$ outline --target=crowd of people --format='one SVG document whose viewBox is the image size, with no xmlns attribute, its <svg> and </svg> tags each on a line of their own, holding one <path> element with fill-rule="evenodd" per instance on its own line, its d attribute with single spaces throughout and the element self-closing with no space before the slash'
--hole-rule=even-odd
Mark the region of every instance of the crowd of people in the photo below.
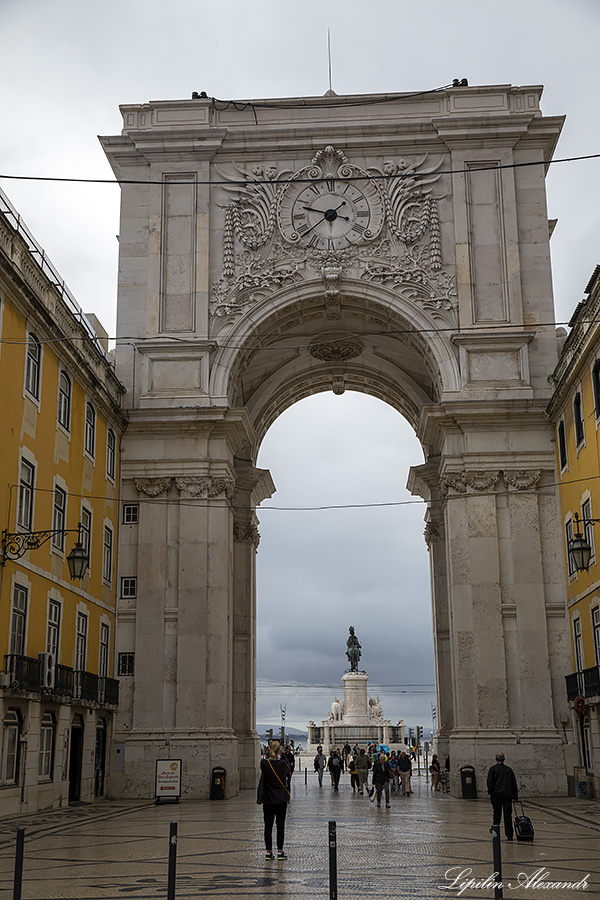
<svg viewBox="0 0 600 900">
<path fill-rule="evenodd" d="M 351 747 L 348 743 L 342 748 L 332 749 L 328 757 L 324 754 L 322 746 L 318 747 L 314 760 L 314 768 L 318 777 L 319 786 L 322 786 L 325 768 L 329 771 L 334 792 L 339 792 L 340 775 L 345 771 L 349 772 L 352 791 L 361 795 L 366 795 L 380 806 L 382 797 L 385 793 L 386 808 L 390 806 L 390 793 L 409 796 L 412 792 L 411 787 L 412 761 L 410 755 L 405 751 L 386 751 L 380 746 L 368 742 L 365 748 Z M 369 772 L 371 772 L 371 787 L 369 787 Z"/>
</svg>

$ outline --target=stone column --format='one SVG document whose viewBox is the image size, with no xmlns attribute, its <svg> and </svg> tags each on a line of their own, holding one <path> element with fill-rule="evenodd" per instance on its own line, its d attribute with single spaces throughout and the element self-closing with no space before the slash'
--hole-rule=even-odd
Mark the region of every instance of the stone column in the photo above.
<svg viewBox="0 0 600 900">
<path fill-rule="evenodd" d="M 369 725 L 367 685 L 369 678 L 366 673 L 358 672 L 350 672 L 341 677 L 344 684 L 344 706 L 343 723 L 346 725 Z"/>
<path fill-rule="evenodd" d="M 233 601 L 233 727 L 237 737 L 240 778 L 240 788 L 253 788 L 257 781 L 257 769 L 259 757 L 259 742 L 256 729 L 256 554 L 260 539 L 255 506 L 274 492 L 274 486 L 268 472 L 239 461 L 236 465 L 236 486 L 233 533 L 234 540 L 233 551 L 234 594 Z"/>
</svg>

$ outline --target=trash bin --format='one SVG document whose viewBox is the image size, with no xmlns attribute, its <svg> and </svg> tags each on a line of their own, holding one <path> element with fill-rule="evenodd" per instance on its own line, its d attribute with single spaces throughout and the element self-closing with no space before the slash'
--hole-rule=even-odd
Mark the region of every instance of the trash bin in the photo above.
<svg viewBox="0 0 600 900">
<path fill-rule="evenodd" d="M 462 799 L 477 799 L 477 792 L 475 776 L 475 770 L 473 766 L 462 766 L 460 770 L 461 779 L 462 795 Z"/>
<path fill-rule="evenodd" d="M 225 768 L 219 767 L 213 767 L 212 772 L 211 783 L 210 800 L 221 800 L 225 798 L 226 778 L 227 773 Z"/>
</svg>

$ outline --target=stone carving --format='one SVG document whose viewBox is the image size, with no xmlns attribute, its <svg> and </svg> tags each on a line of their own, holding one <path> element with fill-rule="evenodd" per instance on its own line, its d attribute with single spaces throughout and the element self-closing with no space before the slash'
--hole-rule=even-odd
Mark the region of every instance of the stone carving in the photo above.
<svg viewBox="0 0 600 900">
<path fill-rule="evenodd" d="M 222 277 L 211 286 L 210 311 L 213 332 L 222 328 L 267 295 L 293 282 L 321 279 L 327 319 L 339 319 L 344 274 L 394 288 L 406 301 L 416 303 L 454 326 L 456 317 L 457 295 L 454 276 L 442 269 L 440 230 L 437 203 L 445 194 L 433 193 L 441 176 L 442 155 L 430 165 L 428 153 L 416 159 L 386 160 L 382 166 L 365 169 L 350 162 L 342 150 L 328 146 L 314 154 L 311 164 L 295 171 L 262 164 L 245 169 L 233 162 L 227 171 L 218 170 L 228 201 L 224 206 Z M 302 227 L 296 230 L 291 213 L 295 197 L 299 211 L 308 207 L 298 195 L 312 179 L 318 185 L 328 178 L 334 179 L 327 195 L 332 204 L 346 179 L 360 191 L 369 211 L 368 226 L 350 239 L 350 233 L 324 247 L 325 235 L 317 239 L 312 227 L 303 230 L 312 237 L 303 242 Z"/>
<path fill-rule="evenodd" d="M 259 545 L 260 541 L 260 534 L 257 525 L 252 523 L 244 524 L 242 523 L 234 522 L 233 531 L 234 541 L 242 543 L 252 543 L 256 549 Z"/>
<path fill-rule="evenodd" d="M 363 352 L 364 348 L 361 342 L 355 339 L 342 339 L 316 343 L 309 347 L 309 352 L 312 357 L 321 361 L 328 362 L 344 362 L 356 358 Z"/>
<path fill-rule="evenodd" d="M 382 706 L 379 695 L 376 699 L 369 697 L 369 715 L 371 719 L 378 719 L 383 718 Z"/>
<path fill-rule="evenodd" d="M 345 391 L 345 379 L 343 375 L 334 375 L 332 379 L 332 390 L 334 394 L 338 395 L 342 395 Z"/>
<path fill-rule="evenodd" d="M 424 534 L 425 542 L 429 548 L 433 540 L 439 540 L 442 536 L 442 530 L 440 526 L 431 522 L 427 522 L 424 530 Z"/>
<path fill-rule="evenodd" d="M 517 490 L 527 490 L 539 481 L 541 473 L 539 470 L 520 470 L 511 472 L 507 471 L 503 472 L 503 478 L 507 485 Z"/>
<path fill-rule="evenodd" d="M 333 721 L 341 721 L 343 714 L 343 703 L 336 697 L 334 697 L 334 700 L 331 705 L 331 714 L 333 718 Z"/>
<path fill-rule="evenodd" d="M 358 671 L 358 665 L 361 655 L 361 646 L 355 634 L 354 626 L 350 626 L 349 631 L 349 636 L 347 640 L 347 649 L 346 654 L 350 663 L 350 667 L 351 671 Z"/>
<path fill-rule="evenodd" d="M 189 477 L 179 477 L 174 480 L 182 498 L 197 499 L 214 499 L 224 494 L 226 500 L 231 503 L 233 501 L 235 493 L 235 484 L 233 480 L 227 478 L 207 476 L 193 478 Z"/>
<path fill-rule="evenodd" d="M 466 493 L 467 486 L 463 473 L 449 473 L 443 476 L 441 480 L 441 488 L 443 496 L 447 496 L 449 489 L 452 489 L 459 493 Z"/>
<path fill-rule="evenodd" d="M 499 478 L 500 473 L 496 471 L 466 470 L 463 474 L 464 480 L 468 486 L 477 491 L 486 491 L 495 486 Z"/>
<path fill-rule="evenodd" d="M 165 494 L 169 489 L 171 482 L 171 477 L 149 477 L 145 478 L 138 478 L 134 479 L 136 488 L 139 493 L 143 493 L 150 497 L 155 498 Z"/>
</svg>

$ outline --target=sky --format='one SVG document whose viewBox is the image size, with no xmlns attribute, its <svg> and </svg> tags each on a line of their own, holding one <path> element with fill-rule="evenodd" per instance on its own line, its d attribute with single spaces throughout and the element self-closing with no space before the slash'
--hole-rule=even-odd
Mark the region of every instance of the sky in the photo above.
<svg viewBox="0 0 600 900">
<path fill-rule="evenodd" d="M 500 4 L 478 0 L 430 0 L 425 4 L 388 0 L 345 0 L 343 5 L 310 0 L 295 5 L 282 0 L 195 2 L 188 0 L 106 0 L 100 5 L 71 0 L 0 0 L 3 70 L 1 96 L 0 175 L 113 178 L 96 135 L 117 134 L 122 126 L 118 105 L 161 99 L 186 99 L 196 90 L 224 100 L 321 95 L 328 89 L 327 28 L 331 31 L 332 88 L 339 94 L 428 90 L 466 76 L 470 84 L 544 85 L 542 112 L 567 117 L 555 157 L 566 158 L 600 153 L 600 128 L 596 94 L 600 8 L 599 0 L 505 0 Z M 343 395 L 323 394 L 301 401 L 276 420 L 263 443 L 258 464 L 270 469 L 278 492 L 262 506 L 322 506 L 398 502 L 401 506 L 307 512 L 260 509 L 261 543 L 258 556 L 258 723 L 277 726 L 280 704 L 286 705 L 288 722 L 298 728 L 325 717 L 346 665 L 345 642 L 351 624 L 363 645 L 362 667 L 370 674 L 370 695 L 380 695 L 385 716 L 412 724 L 431 724 L 433 669 L 427 549 L 422 536 L 424 507 L 404 491 L 409 466 L 423 462 L 422 451 L 411 429 L 397 412 L 373 398 L 349 392 Z M 119 187 L 0 178 L 3 188 L 86 312 L 94 312 L 112 336 L 115 328 Z M 549 217 L 559 219 L 551 244 L 557 323 L 567 323 L 600 256 L 600 159 L 555 163 L 547 177 Z"/>
</svg>

